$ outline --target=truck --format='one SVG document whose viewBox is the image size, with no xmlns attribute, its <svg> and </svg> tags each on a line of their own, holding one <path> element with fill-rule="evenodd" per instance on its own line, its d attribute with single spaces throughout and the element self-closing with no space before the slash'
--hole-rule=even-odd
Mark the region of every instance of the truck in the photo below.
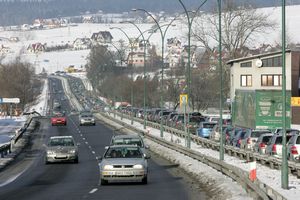
<svg viewBox="0 0 300 200">
<path fill-rule="evenodd" d="M 235 126 L 253 129 L 267 129 L 274 130 L 283 127 L 282 110 L 283 106 L 282 95 L 282 90 L 236 90 L 234 99 L 232 102 L 232 108 L 231 106 L 232 114 L 232 124 Z M 286 128 L 290 128 L 291 120 L 291 91 L 286 91 Z"/>
</svg>

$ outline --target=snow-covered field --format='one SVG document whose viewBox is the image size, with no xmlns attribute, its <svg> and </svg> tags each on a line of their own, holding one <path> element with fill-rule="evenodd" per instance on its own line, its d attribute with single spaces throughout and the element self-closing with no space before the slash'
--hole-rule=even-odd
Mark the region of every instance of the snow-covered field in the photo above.
<svg viewBox="0 0 300 200">
<path fill-rule="evenodd" d="M 50 52 L 34 54 L 26 51 L 29 44 L 40 42 L 42 44 L 47 43 L 47 46 L 53 46 L 59 44 L 72 44 L 75 39 L 78 38 L 91 37 L 93 33 L 101 31 L 110 31 L 113 37 L 113 41 L 116 42 L 121 39 L 127 42 L 127 39 L 121 31 L 117 29 L 110 29 L 110 27 L 118 27 L 125 31 L 129 37 L 135 38 L 139 36 L 139 30 L 131 24 L 78 24 L 78 26 L 73 26 L 61 28 L 45 30 L 23 31 L 0 31 L 0 36 L 8 38 L 13 37 L 19 37 L 20 41 L 16 42 L 0 41 L 0 45 L 11 48 L 12 52 L 8 54 L 4 60 L 4 62 L 10 62 L 15 56 L 20 55 L 22 59 L 32 63 L 36 68 L 36 72 L 39 73 L 44 68 L 50 73 L 60 70 L 63 70 L 70 65 L 80 68 L 86 64 L 86 58 L 90 50 Z M 268 44 L 266 43 L 272 44 L 280 42 L 281 32 L 281 7 L 275 8 L 265 8 L 259 9 L 259 11 L 270 15 L 270 19 L 278 23 L 276 30 L 266 34 L 261 34 L 256 36 L 256 40 L 251 43 L 252 46 L 258 46 L 263 43 Z M 296 43 L 300 41 L 300 28 L 299 24 L 300 20 L 300 13 L 299 15 L 300 6 L 286 6 L 286 18 L 287 34 L 290 41 Z M 169 38 L 176 37 L 180 39 L 183 45 L 187 43 L 187 24 L 176 20 L 173 23 L 177 26 L 170 26 L 167 32 L 165 42 Z M 159 52 L 161 45 L 161 36 L 159 30 L 151 36 L 150 41 L 151 44 L 157 45 L 157 49 Z M 148 32 L 154 24 L 136 24 L 145 34 L 145 38 L 148 38 L 149 34 Z M 161 22 L 161 25 L 169 23 Z"/>
</svg>

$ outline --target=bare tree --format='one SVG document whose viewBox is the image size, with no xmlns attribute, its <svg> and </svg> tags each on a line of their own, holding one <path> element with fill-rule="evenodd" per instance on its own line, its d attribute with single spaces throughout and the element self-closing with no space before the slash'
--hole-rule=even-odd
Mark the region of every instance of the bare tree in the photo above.
<svg viewBox="0 0 300 200">
<path fill-rule="evenodd" d="M 222 19 L 222 45 L 223 49 L 227 54 L 227 59 L 232 59 L 243 56 L 246 56 L 248 52 L 243 51 L 244 47 L 245 47 L 255 41 L 255 37 L 260 34 L 265 33 L 272 30 L 277 26 L 276 22 L 269 19 L 269 15 L 263 13 L 258 10 L 251 7 L 239 7 L 234 3 L 230 0 L 226 0 L 223 4 Z M 200 42 L 203 47 L 211 52 L 213 52 L 219 40 L 219 32 L 218 13 L 219 12 L 215 11 L 211 14 L 207 15 L 201 14 L 195 21 L 195 28 L 193 33 L 193 37 Z"/>
</svg>

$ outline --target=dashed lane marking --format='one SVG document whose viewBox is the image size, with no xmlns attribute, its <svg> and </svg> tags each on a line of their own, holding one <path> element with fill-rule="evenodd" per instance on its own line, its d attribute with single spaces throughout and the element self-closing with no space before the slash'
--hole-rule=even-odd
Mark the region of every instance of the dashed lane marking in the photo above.
<svg viewBox="0 0 300 200">
<path fill-rule="evenodd" d="M 99 189 L 95 188 L 93 189 L 89 192 L 90 194 L 94 193 Z"/>
</svg>

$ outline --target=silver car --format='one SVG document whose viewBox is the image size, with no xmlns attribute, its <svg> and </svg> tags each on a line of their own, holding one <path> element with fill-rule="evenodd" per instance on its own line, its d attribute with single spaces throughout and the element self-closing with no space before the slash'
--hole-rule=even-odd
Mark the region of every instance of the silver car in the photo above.
<svg viewBox="0 0 300 200">
<path fill-rule="evenodd" d="M 82 113 L 79 116 L 79 120 L 80 126 L 85 125 L 95 125 L 96 123 L 95 124 L 95 119 L 92 113 L 86 112 Z"/>
<path fill-rule="evenodd" d="M 54 137 L 50 137 L 49 141 L 46 147 L 45 158 L 45 162 L 46 164 L 54 162 L 62 162 L 71 161 L 75 163 L 78 163 L 78 148 L 72 136 L 52 136 Z"/>
<path fill-rule="evenodd" d="M 148 170 L 148 165 L 147 161 L 150 157 L 145 154 L 141 151 L 140 147 L 132 145 L 115 145 L 107 148 L 107 149 L 99 164 L 100 169 L 101 185 L 105 185 L 110 181 L 116 181 L 118 182 L 123 181 L 127 182 L 129 181 L 142 182 L 143 184 L 147 184 Z"/>
</svg>

